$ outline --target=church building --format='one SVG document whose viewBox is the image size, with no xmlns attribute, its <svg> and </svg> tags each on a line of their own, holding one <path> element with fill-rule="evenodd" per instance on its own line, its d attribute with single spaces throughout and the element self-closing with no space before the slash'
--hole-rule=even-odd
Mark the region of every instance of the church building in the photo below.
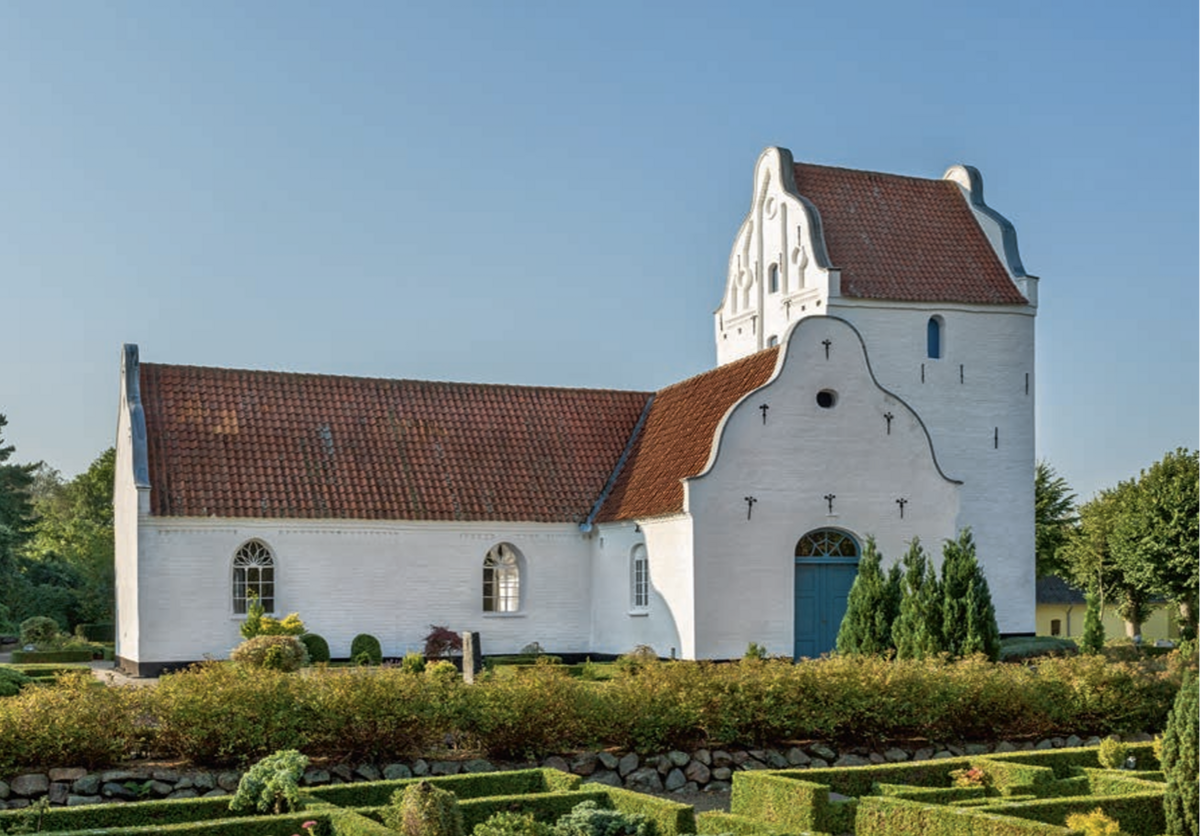
<svg viewBox="0 0 1200 836">
<path fill-rule="evenodd" d="M 388 657 L 419 649 L 432 624 L 479 632 L 485 654 L 512 653 L 533 642 L 555 653 L 607 656 L 647 644 L 662 657 L 730 659 L 756 641 L 771 653 L 813 658 L 832 649 L 862 548 L 870 536 L 890 564 L 918 537 L 939 564 L 942 542 L 970 526 L 1004 635 L 1034 633 L 1034 333 L 1038 280 L 1023 270 L 1012 225 L 984 202 L 980 172 L 960 165 L 935 180 L 794 162 L 788 150 L 771 147 L 756 161 L 749 211 L 734 237 L 724 293 L 714 314 L 716 368 L 655 392 L 470 384 L 142 363 L 136 345 L 125 345 L 122 359 L 115 490 L 118 665 L 142 676 L 232 651 L 252 594 L 278 615 L 294 611 L 343 658 L 358 632 L 378 636 Z"/>
</svg>

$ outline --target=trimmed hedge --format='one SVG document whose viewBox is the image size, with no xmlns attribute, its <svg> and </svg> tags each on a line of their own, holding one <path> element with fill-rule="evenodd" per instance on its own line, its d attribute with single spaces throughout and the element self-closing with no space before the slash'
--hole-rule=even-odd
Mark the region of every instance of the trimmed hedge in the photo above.
<svg viewBox="0 0 1200 836">
<path fill-rule="evenodd" d="M 732 834 L 736 836 L 794 836 L 795 831 L 774 826 L 746 816 L 716 811 L 709 811 L 696 814 L 696 834 Z M 831 836 L 831 834 L 808 831 L 805 836 Z"/>
<path fill-rule="evenodd" d="M 315 664 L 329 662 L 331 658 L 329 645 L 325 638 L 316 633 L 305 633 L 298 638 L 306 649 L 308 653 L 310 663 Z"/>
<path fill-rule="evenodd" d="M 902 784 L 877 784 L 875 788 L 879 795 L 898 798 L 925 803 L 945 805 L 983 799 L 987 804 L 988 788 L 983 786 L 957 787 L 919 787 Z"/>
<path fill-rule="evenodd" d="M 867 797 L 859 800 L 854 832 L 858 836 L 960 836 L 967 833 L 976 836 L 1066 836 L 1079 833 L 1059 826 L 1004 815 L 981 814 L 978 809 L 932 805 L 890 797 Z"/>
<path fill-rule="evenodd" d="M 382 649 L 379 640 L 371 634 L 358 634 L 351 641 L 351 660 L 357 663 L 363 655 L 373 665 L 380 665 L 382 661 Z"/>
<path fill-rule="evenodd" d="M 34 651 L 14 650 L 11 657 L 13 664 L 91 662 L 94 657 L 93 651 L 89 649 L 75 649 L 71 650 L 56 650 Z"/>
<path fill-rule="evenodd" d="M 476 825 L 482 823 L 498 812 L 532 813 L 538 821 L 553 822 L 569 813 L 576 806 L 585 801 L 595 801 L 598 806 L 609 808 L 614 807 L 606 790 L 596 789 L 553 793 L 536 793 L 489 797 L 460 800 L 459 807 L 463 817 L 464 832 L 470 833 Z"/>
<path fill-rule="evenodd" d="M 305 821 L 314 820 L 320 825 L 328 824 L 329 814 L 290 813 L 276 816 L 259 816 L 164 825 L 151 825 L 109 828 L 102 831 L 105 836 L 141 836 L 145 834 L 167 833 L 177 836 L 216 834 L 220 836 L 261 836 L 265 833 L 301 833 L 301 826 Z M 55 831 L 55 836 L 95 836 L 96 830 L 90 828 L 72 831 Z M 394 835 L 394 831 L 387 830 L 386 832 Z"/>
<path fill-rule="evenodd" d="M 1162 788 L 1158 790 L 1120 795 L 1088 795 L 1027 801 L 1017 804 L 1001 805 L 979 808 L 979 812 L 999 814 L 1056 825 L 1064 826 L 1068 816 L 1074 813 L 1087 813 L 1097 808 L 1120 823 L 1121 832 L 1133 836 L 1154 836 L 1165 832 L 1166 826 L 1163 802 L 1164 792 Z"/>
<path fill-rule="evenodd" d="M 753 817 L 765 822 L 803 831 L 823 831 L 828 814 L 830 788 L 825 784 L 765 771 L 763 772 L 734 772 L 730 813 Z"/>
<path fill-rule="evenodd" d="M 657 836 L 674 836 L 696 832 L 695 810 L 692 806 L 620 788 L 604 788 L 615 809 L 621 812 L 642 814 L 654 822 L 657 830 Z"/>
<path fill-rule="evenodd" d="M 426 776 L 384 781 L 362 782 L 302 789 L 302 796 L 344 807 L 381 807 L 389 804 L 394 792 L 410 784 L 426 781 L 442 789 L 451 791 L 461 800 L 490 796 L 502 796 L 575 790 L 582 781 L 582 777 L 550 769 L 532 769 L 433 777 Z"/>
</svg>

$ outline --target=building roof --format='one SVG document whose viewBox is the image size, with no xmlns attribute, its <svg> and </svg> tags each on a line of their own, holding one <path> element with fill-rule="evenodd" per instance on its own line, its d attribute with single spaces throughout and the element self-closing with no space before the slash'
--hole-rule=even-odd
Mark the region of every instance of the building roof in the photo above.
<svg viewBox="0 0 1200 836">
<path fill-rule="evenodd" d="M 749 392 L 765 384 L 775 368 L 779 348 L 769 348 L 663 389 L 656 394 L 643 428 L 633 443 L 629 456 L 598 516 L 600 522 L 657 516 L 683 511 L 684 494 L 681 479 L 698 474 L 708 461 L 719 422 L 734 404 Z"/>
<path fill-rule="evenodd" d="M 1036 579 L 1036 604 L 1082 604 L 1086 603 L 1084 593 L 1071 585 L 1066 581 L 1056 576 L 1045 576 Z"/>
<path fill-rule="evenodd" d="M 826 247 L 832 266 L 840 269 L 842 296 L 896 301 L 1020 305 L 1028 302 L 1018 290 L 987 239 L 957 184 L 948 180 L 936 180 L 808 164 L 795 163 L 794 174 L 798 193 L 812 202 L 819 210 Z"/>
<path fill-rule="evenodd" d="M 394 520 L 582 521 L 601 494 L 651 394 L 640 392 L 391 380 L 152 364 L 140 364 L 140 390 L 146 421 L 152 514 L 166 516 L 387 519 Z"/>
</svg>

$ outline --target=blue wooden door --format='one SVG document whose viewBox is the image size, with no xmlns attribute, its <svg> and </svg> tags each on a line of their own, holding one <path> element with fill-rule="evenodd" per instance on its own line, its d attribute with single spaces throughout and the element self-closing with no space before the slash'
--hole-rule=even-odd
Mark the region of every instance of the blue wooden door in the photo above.
<svg viewBox="0 0 1200 836">
<path fill-rule="evenodd" d="M 821 530 L 805 535 L 797 546 L 795 570 L 794 656 L 815 658 L 834 649 L 839 628 L 846 611 L 849 592 L 857 574 L 858 544 L 850 535 L 833 530 Z"/>
</svg>

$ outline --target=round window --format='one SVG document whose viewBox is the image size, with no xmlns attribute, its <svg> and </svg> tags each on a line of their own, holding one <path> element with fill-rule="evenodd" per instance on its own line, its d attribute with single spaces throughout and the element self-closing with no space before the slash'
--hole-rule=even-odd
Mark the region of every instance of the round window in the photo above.
<svg viewBox="0 0 1200 836">
<path fill-rule="evenodd" d="M 836 404 L 837 396 L 835 392 L 831 390 L 820 390 L 816 396 L 816 400 L 819 407 L 826 409 L 832 408 Z"/>
</svg>

